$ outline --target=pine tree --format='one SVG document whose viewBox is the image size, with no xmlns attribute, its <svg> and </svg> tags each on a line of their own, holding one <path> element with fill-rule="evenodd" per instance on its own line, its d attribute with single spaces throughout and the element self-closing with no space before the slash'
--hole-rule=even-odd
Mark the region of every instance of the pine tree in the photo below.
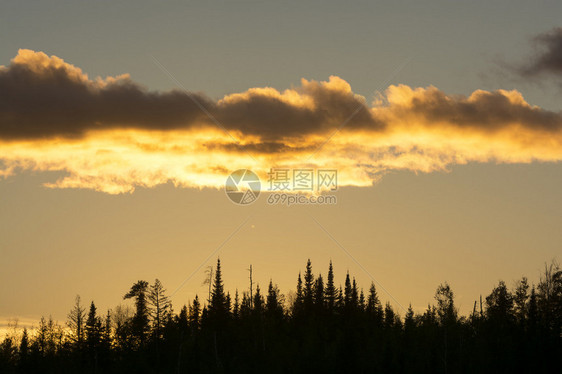
<svg viewBox="0 0 562 374">
<path fill-rule="evenodd" d="M 148 282 L 141 280 L 133 284 L 133 285 L 128 293 L 123 297 L 126 299 L 134 298 L 136 310 L 132 320 L 132 325 L 133 331 L 137 339 L 137 343 L 141 345 L 145 344 L 147 335 L 149 330 L 149 312 L 147 302 L 147 296 Z"/>
<path fill-rule="evenodd" d="M 368 313 L 374 314 L 377 310 L 377 309 L 381 308 L 382 309 L 380 300 L 379 300 L 375 285 L 374 283 L 371 283 L 367 302 L 367 306 L 366 308 Z"/>
<path fill-rule="evenodd" d="M 321 274 L 320 273 L 316 280 L 314 286 L 314 304 L 316 312 L 319 313 L 323 311 L 324 309 L 325 302 L 324 301 L 324 286 L 323 279 Z"/>
<path fill-rule="evenodd" d="M 390 303 L 388 301 L 385 306 L 384 313 L 384 323 L 387 328 L 393 327 L 395 325 L 396 315 Z"/>
<path fill-rule="evenodd" d="M 97 308 L 92 300 L 90 308 L 87 319 L 85 325 L 85 331 L 86 343 L 94 373 L 97 372 L 98 364 L 98 357 L 103 331 L 101 319 L 97 315 Z"/>
<path fill-rule="evenodd" d="M 101 341 L 102 335 L 102 326 L 101 319 L 97 315 L 97 308 L 92 300 L 90 307 L 87 319 L 85 325 L 85 329 L 86 341 L 88 348 L 92 351 L 96 350 L 99 346 Z"/>
<path fill-rule="evenodd" d="M 239 318 L 240 314 L 240 303 L 238 289 L 236 289 L 235 294 L 235 299 L 233 307 L 233 316 L 235 319 Z"/>
<path fill-rule="evenodd" d="M 283 316 L 283 308 L 280 302 L 279 297 L 279 291 L 276 285 L 275 287 L 271 279 L 268 288 L 268 292 L 266 300 L 266 311 L 268 316 L 272 318 L 279 318 Z"/>
<path fill-rule="evenodd" d="M 314 293 L 314 276 L 312 272 L 311 262 L 309 258 L 307 261 L 306 269 L 304 277 L 304 281 L 303 298 L 304 309 L 307 313 L 311 311 L 313 306 Z"/>
<path fill-rule="evenodd" d="M 181 334 L 183 335 L 187 334 L 188 328 L 188 309 L 186 305 L 184 304 L 176 318 L 176 323 Z"/>
<path fill-rule="evenodd" d="M 358 309 L 359 309 L 359 300 L 357 284 L 355 278 L 353 278 L 351 292 L 351 305 L 350 305 L 352 310 L 355 311 Z"/>
<path fill-rule="evenodd" d="M 201 306 L 198 297 L 198 295 L 196 295 L 191 305 L 190 304 L 188 320 L 189 320 L 189 325 L 192 331 L 195 331 L 199 330 L 200 324 L 201 310 Z"/>
<path fill-rule="evenodd" d="M 344 307 L 346 312 L 349 313 L 353 310 L 353 295 L 352 297 L 353 291 L 350 276 L 348 271 L 346 274 L 346 276 L 344 288 Z"/>
<path fill-rule="evenodd" d="M 326 306 L 329 313 L 332 313 L 335 307 L 336 299 L 336 294 L 337 292 L 334 283 L 334 277 L 333 270 L 332 261 L 330 261 L 327 279 L 327 282 L 325 290 L 325 294 Z"/>
<path fill-rule="evenodd" d="M 209 307 L 209 317 L 216 322 L 224 322 L 228 317 L 230 306 L 224 290 L 224 284 L 222 279 L 221 266 L 220 259 L 218 259 L 215 273 L 215 277 L 213 286 L 213 290 L 211 294 L 211 299 Z"/>
<path fill-rule="evenodd" d="M 109 350 L 111 348 L 112 342 L 112 327 L 111 310 L 108 309 L 107 312 L 103 329 L 102 343 L 105 348 L 105 349 Z"/>
<path fill-rule="evenodd" d="M 264 301 L 262 296 L 260 290 L 259 284 L 256 285 L 256 290 L 254 295 L 253 306 L 254 311 L 256 315 L 260 315 L 263 313 L 264 309 Z"/>
<path fill-rule="evenodd" d="M 341 284 L 336 295 L 335 305 L 335 309 L 339 312 L 341 313 L 345 306 L 345 302 L 344 293 L 342 289 Z"/>
<path fill-rule="evenodd" d="M 361 312 L 365 311 L 366 306 L 365 302 L 365 298 L 364 293 L 362 287 L 360 291 L 359 302 L 359 308 Z"/>
<path fill-rule="evenodd" d="M 404 322 L 405 330 L 408 333 L 414 330 L 415 327 L 414 312 L 411 304 L 410 304 L 407 311 Z"/>
<path fill-rule="evenodd" d="M 19 361 L 18 365 L 22 370 L 23 368 L 22 372 L 25 372 L 26 367 L 28 359 L 29 351 L 29 339 L 28 332 L 27 328 L 24 327 L 21 340 L 20 342 L 19 351 Z"/>
<path fill-rule="evenodd" d="M 304 301 L 303 290 L 303 285 L 301 275 L 301 273 L 299 272 L 297 284 L 297 287 L 295 299 L 293 305 L 293 311 L 292 311 L 294 316 L 300 316 L 303 310 Z"/>
</svg>

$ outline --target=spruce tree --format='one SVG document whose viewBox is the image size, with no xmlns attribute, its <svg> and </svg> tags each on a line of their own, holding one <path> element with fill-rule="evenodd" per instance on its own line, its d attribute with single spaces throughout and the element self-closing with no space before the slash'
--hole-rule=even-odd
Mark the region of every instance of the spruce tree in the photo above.
<svg viewBox="0 0 562 374">
<path fill-rule="evenodd" d="M 240 303 L 238 289 L 236 289 L 235 294 L 235 298 L 233 308 L 233 316 L 235 319 L 239 318 L 240 312 Z"/>
<path fill-rule="evenodd" d="M 198 295 L 196 295 L 191 305 L 190 304 L 188 320 L 189 320 L 189 325 L 192 331 L 196 331 L 199 330 L 200 324 L 201 310 L 201 306 L 199 300 Z"/>
<path fill-rule="evenodd" d="M 301 275 L 299 271 L 298 277 L 296 293 L 293 305 L 293 309 L 292 311 L 294 316 L 301 316 L 303 309 L 304 302 L 303 289 L 303 285 Z"/>
<path fill-rule="evenodd" d="M 209 317 L 214 320 L 223 322 L 227 319 L 229 312 L 230 306 L 224 290 L 224 284 L 222 278 L 221 266 L 220 259 L 218 259 L 216 268 L 214 281 L 213 286 L 213 290 L 211 294 L 211 299 L 209 307 Z"/>
<path fill-rule="evenodd" d="M 27 328 L 24 327 L 21 340 L 20 342 L 19 351 L 19 360 L 18 365 L 22 372 L 26 372 L 28 358 L 29 352 L 29 337 Z"/>
<path fill-rule="evenodd" d="M 303 302 L 305 310 L 308 314 L 312 309 L 314 296 L 313 291 L 314 293 L 314 276 L 312 272 L 312 268 L 310 258 L 307 261 L 306 269 L 304 277 L 303 298 Z"/>
<path fill-rule="evenodd" d="M 266 309 L 267 315 L 273 318 L 278 318 L 282 317 L 283 313 L 283 308 L 280 302 L 279 297 L 279 291 L 276 285 L 275 287 L 271 279 L 268 288 L 268 292 L 266 300 Z"/>
<path fill-rule="evenodd" d="M 317 313 L 321 313 L 324 309 L 325 304 L 324 299 L 324 286 L 323 279 L 321 274 L 319 274 L 314 284 L 314 306 Z"/>
<path fill-rule="evenodd" d="M 329 313 L 333 312 L 335 306 L 337 290 L 336 290 L 334 282 L 334 275 L 333 270 L 332 261 L 330 261 L 329 266 L 327 281 L 325 289 L 325 294 L 326 306 Z"/>
<path fill-rule="evenodd" d="M 85 328 L 86 342 L 89 350 L 94 350 L 98 348 L 100 344 L 102 336 L 102 326 L 101 319 L 97 315 L 97 308 L 92 300 L 90 307 L 87 319 L 85 324 Z"/>
</svg>

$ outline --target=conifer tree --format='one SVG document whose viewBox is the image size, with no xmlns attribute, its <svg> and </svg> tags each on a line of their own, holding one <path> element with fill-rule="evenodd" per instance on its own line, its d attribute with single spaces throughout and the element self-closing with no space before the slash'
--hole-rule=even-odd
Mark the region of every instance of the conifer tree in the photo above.
<svg viewBox="0 0 562 374">
<path fill-rule="evenodd" d="M 300 316 L 303 309 L 304 300 L 303 291 L 303 285 L 301 275 L 299 271 L 297 286 L 295 298 L 293 305 L 293 315 L 298 316 Z"/>
<path fill-rule="evenodd" d="M 19 351 L 19 361 L 18 366 L 23 369 L 24 373 L 27 364 L 29 352 L 29 338 L 28 331 L 26 327 L 24 327 L 21 340 L 20 342 Z"/>
<path fill-rule="evenodd" d="M 188 323 L 188 309 L 186 305 L 184 304 L 176 318 L 176 323 L 178 327 L 181 334 L 187 334 L 189 324 Z"/>
<path fill-rule="evenodd" d="M 189 320 L 189 325 L 192 331 L 196 331 L 198 330 L 200 326 L 201 310 L 201 306 L 199 300 L 198 295 L 196 295 L 191 305 L 190 304 L 188 320 Z"/>
<path fill-rule="evenodd" d="M 355 278 L 353 278 L 351 292 L 351 309 L 355 311 L 356 310 L 359 308 L 359 298 L 357 284 Z"/>
<path fill-rule="evenodd" d="M 235 294 L 235 299 L 233 307 L 233 316 L 236 320 L 239 316 L 240 312 L 240 305 L 238 289 L 236 289 Z"/>
<path fill-rule="evenodd" d="M 318 313 L 324 310 L 325 303 L 324 290 L 324 286 L 323 279 L 321 274 L 319 274 L 314 284 L 314 300 L 313 300 L 316 312 Z"/>
<path fill-rule="evenodd" d="M 310 259 L 307 260 L 305 275 L 304 276 L 303 298 L 303 302 L 305 311 L 310 311 L 312 310 L 314 295 L 314 276 L 312 272 L 312 268 Z"/>
<path fill-rule="evenodd" d="M 254 311 L 256 315 L 260 315 L 263 313 L 264 309 L 264 302 L 260 289 L 259 284 L 256 285 L 256 290 L 254 296 L 253 305 Z"/>
<path fill-rule="evenodd" d="M 85 328 L 86 342 L 88 347 L 90 351 L 96 350 L 99 346 L 101 341 L 102 335 L 102 329 L 103 331 L 101 320 L 97 315 L 97 308 L 92 300 L 90 307 L 87 319 L 85 324 Z"/>
<path fill-rule="evenodd" d="M 133 285 L 128 293 L 123 297 L 126 299 L 134 298 L 136 310 L 132 320 L 132 329 L 137 339 L 137 343 L 144 346 L 149 329 L 149 312 L 147 302 L 148 282 L 141 280 L 133 284 Z"/>
<path fill-rule="evenodd" d="M 325 292 L 326 305 L 328 312 L 332 313 L 335 307 L 337 290 L 336 290 L 334 282 L 334 275 L 333 270 L 332 261 L 330 261 Z"/>
<path fill-rule="evenodd" d="M 283 307 L 279 299 L 280 295 L 277 286 L 274 286 L 271 279 L 268 288 L 268 292 L 266 300 L 266 311 L 268 316 L 272 318 L 281 318 L 283 315 Z"/>
<path fill-rule="evenodd" d="M 213 286 L 213 290 L 211 294 L 211 299 L 209 307 L 209 317 L 216 321 L 225 321 L 228 316 L 230 307 L 227 297 L 224 290 L 224 284 L 222 278 L 221 266 L 220 259 L 218 259 L 216 268 L 214 281 Z"/>
</svg>

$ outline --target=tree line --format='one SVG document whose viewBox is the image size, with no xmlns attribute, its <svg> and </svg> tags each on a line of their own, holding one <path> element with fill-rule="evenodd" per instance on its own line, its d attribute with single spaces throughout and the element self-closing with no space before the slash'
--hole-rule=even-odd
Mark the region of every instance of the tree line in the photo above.
<svg viewBox="0 0 562 374">
<path fill-rule="evenodd" d="M 387 302 L 383 306 L 374 283 L 365 292 L 347 272 L 344 285 L 336 285 L 331 261 L 326 278 L 314 274 L 309 259 L 303 274 L 298 274 L 296 289 L 285 297 L 271 280 L 265 291 L 251 283 L 248 290 L 233 295 L 225 291 L 219 258 L 210 280 L 208 299 L 203 301 L 197 296 L 176 313 L 162 284 L 157 278 L 152 285 L 143 280 L 135 282 L 123 298 L 134 300 L 134 308 L 121 306 L 101 314 L 93 301 L 86 309 L 78 295 L 64 327 L 50 319 L 42 318 L 33 335 L 26 328 L 21 335 L 7 335 L 0 345 L 0 373 L 306 373 L 389 373 L 560 372 L 562 352 L 562 272 L 556 262 L 546 266 L 538 284 L 532 286 L 524 276 L 511 290 L 502 280 L 484 299 L 476 300 L 472 311 L 467 317 L 459 315 L 452 288 L 446 283 L 437 286 L 435 302 L 422 313 L 415 313 L 410 305 L 403 317 Z"/>
</svg>

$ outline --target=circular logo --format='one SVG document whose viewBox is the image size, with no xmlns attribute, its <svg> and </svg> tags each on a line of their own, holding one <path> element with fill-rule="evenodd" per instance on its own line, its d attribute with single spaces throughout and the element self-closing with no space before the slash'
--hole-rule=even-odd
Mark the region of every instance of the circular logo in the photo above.
<svg viewBox="0 0 562 374">
<path fill-rule="evenodd" d="M 259 196 L 261 188 L 261 183 L 259 178 L 253 171 L 246 169 L 239 169 L 230 174 L 226 181 L 225 188 L 226 193 L 230 200 L 236 204 L 243 205 L 247 205 L 253 203 Z"/>
</svg>

